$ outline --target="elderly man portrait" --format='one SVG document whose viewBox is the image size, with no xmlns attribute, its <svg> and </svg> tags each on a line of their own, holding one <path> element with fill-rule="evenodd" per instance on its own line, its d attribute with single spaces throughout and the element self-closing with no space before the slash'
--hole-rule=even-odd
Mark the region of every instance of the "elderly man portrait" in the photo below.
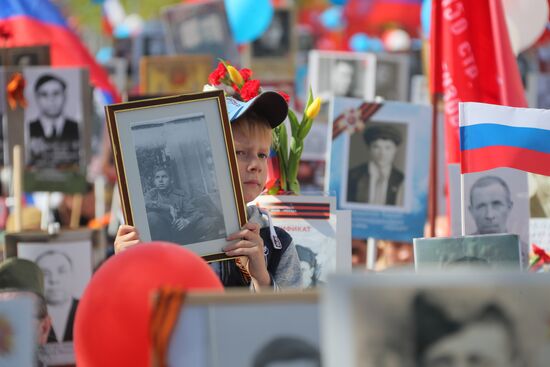
<svg viewBox="0 0 550 367">
<path fill-rule="evenodd" d="M 363 95 L 361 93 L 357 93 L 356 89 L 358 80 L 358 75 L 355 62 L 350 60 L 336 60 L 331 68 L 330 77 L 330 92 L 337 96 L 354 97 L 359 97 Z"/>
<path fill-rule="evenodd" d="M 513 207 L 510 190 L 507 184 L 502 178 L 495 176 L 483 176 L 474 182 L 470 190 L 470 200 L 469 211 L 475 222 L 477 230 L 474 234 L 508 233 L 508 229 L 507 225 L 509 214 Z"/>
<path fill-rule="evenodd" d="M 40 168 L 59 168 L 75 166 L 79 163 L 80 136 L 78 123 L 64 115 L 64 111 L 67 99 L 67 86 L 64 80 L 54 75 L 46 74 L 39 77 L 34 86 L 34 93 L 36 105 L 38 109 L 38 118 L 29 122 L 29 157 L 28 164 Z"/>
<path fill-rule="evenodd" d="M 48 307 L 48 311 L 52 318 L 52 327 L 48 338 L 48 342 L 60 342 L 73 340 L 73 327 L 78 301 L 73 295 L 73 280 L 75 276 L 75 271 L 72 260 L 66 253 L 54 250 L 50 250 L 41 254 L 37 257 L 35 262 L 41 269 L 44 275 L 45 296 Z"/>
<path fill-rule="evenodd" d="M 395 167 L 395 158 L 402 140 L 401 133 L 394 126 L 377 125 L 368 127 L 364 130 L 363 137 L 367 147 L 369 155 L 369 161 L 354 168 L 350 169 L 348 176 L 348 183 L 347 198 L 348 202 L 364 203 L 378 205 L 384 205 L 403 206 L 404 200 L 404 175 L 402 171 Z"/>
</svg>

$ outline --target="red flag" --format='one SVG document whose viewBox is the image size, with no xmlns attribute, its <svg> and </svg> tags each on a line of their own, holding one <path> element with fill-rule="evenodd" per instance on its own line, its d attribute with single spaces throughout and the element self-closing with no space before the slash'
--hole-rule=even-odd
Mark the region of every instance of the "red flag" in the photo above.
<svg viewBox="0 0 550 367">
<path fill-rule="evenodd" d="M 504 16 L 501 0 L 434 0 L 432 6 L 431 70 L 432 80 L 432 92 L 444 94 L 445 110 L 445 137 L 447 157 L 447 163 L 460 163 L 458 102 L 480 102 L 518 107 L 526 107 L 527 105 L 518 67 L 512 50 Z"/>
</svg>

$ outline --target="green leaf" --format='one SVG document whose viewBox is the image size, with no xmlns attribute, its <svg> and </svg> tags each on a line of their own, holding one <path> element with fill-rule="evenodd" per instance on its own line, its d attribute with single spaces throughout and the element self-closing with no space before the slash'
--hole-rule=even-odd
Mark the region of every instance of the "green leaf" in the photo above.
<svg viewBox="0 0 550 367">
<path fill-rule="evenodd" d="M 293 137 L 296 137 L 299 129 L 300 125 L 294 112 L 290 109 L 288 111 L 288 117 L 290 122 L 291 128 L 291 132 Z"/>
<path fill-rule="evenodd" d="M 310 84 L 308 91 L 308 95 L 305 109 L 304 110 L 304 114 L 305 116 L 305 112 L 309 106 L 310 106 L 314 99 L 311 86 Z"/>
<path fill-rule="evenodd" d="M 305 123 L 302 125 L 300 130 L 298 136 L 299 139 L 304 140 L 308 134 L 312 127 L 314 120 L 310 119 L 307 119 Z"/>
</svg>

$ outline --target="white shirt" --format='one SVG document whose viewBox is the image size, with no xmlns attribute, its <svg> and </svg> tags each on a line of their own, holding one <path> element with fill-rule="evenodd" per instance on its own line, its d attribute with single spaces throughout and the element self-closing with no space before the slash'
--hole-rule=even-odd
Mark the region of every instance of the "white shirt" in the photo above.
<svg viewBox="0 0 550 367">
<path fill-rule="evenodd" d="M 61 136 L 64 127 L 65 121 L 65 120 L 64 116 L 61 116 L 55 119 L 49 119 L 41 116 L 39 120 L 45 135 L 45 137 L 49 138 L 53 137 L 53 128 L 55 125 L 56 135 L 57 136 Z"/>
<path fill-rule="evenodd" d="M 385 167 L 381 168 L 372 162 L 369 162 L 368 172 L 369 176 L 369 192 L 368 201 L 370 204 L 385 205 L 386 203 L 386 198 L 389 179 L 391 172 L 392 167 L 390 166 Z M 379 192 L 381 193 L 381 197 L 377 197 L 377 184 L 380 178 L 381 180 L 381 186 Z"/>
<path fill-rule="evenodd" d="M 48 304 L 47 308 L 52 320 L 52 327 L 59 342 L 63 341 L 69 315 L 70 310 L 72 306 L 72 298 L 69 301 L 63 304 L 57 306 L 53 306 Z"/>
</svg>

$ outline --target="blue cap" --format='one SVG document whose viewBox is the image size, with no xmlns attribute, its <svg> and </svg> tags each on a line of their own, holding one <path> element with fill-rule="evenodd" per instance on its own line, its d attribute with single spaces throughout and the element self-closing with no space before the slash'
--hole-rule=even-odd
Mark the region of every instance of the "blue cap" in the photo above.
<svg viewBox="0 0 550 367">
<path fill-rule="evenodd" d="M 265 118 L 269 123 L 272 129 L 281 124 L 286 119 L 288 112 L 288 105 L 284 98 L 279 93 L 272 91 L 267 91 L 246 102 L 242 102 L 230 97 L 226 97 L 226 104 L 230 121 L 232 122 L 239 118 L 249 110 L 253 111 L 260 116 Z"/>
</svg>

